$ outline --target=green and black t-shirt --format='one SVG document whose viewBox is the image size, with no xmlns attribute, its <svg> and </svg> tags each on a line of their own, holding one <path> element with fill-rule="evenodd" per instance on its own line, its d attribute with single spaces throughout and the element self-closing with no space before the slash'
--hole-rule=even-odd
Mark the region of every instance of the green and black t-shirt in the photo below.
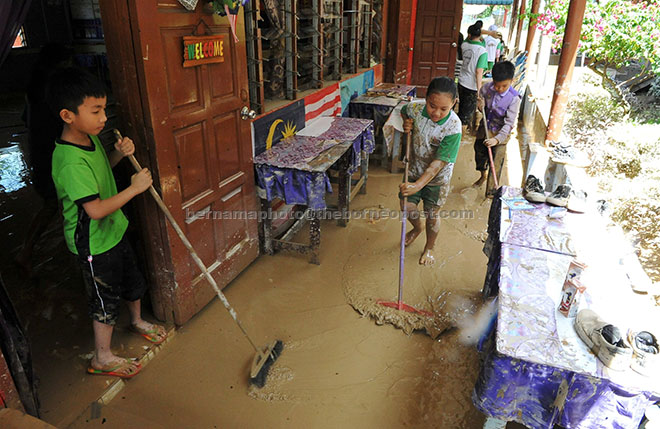
<svg viewBox="0 0 660 429">
<path fill-rule="evenodd" d="M 104 201 L 117 193 L 116 184 L 108 158 L 97 136 L 89 136 L 92 146 L 81 146 L 58 139 L 53 153 L 52 176 L 63 213 L 65 241 L 70 251 L 78 255 L 96 255 L 108 251 L 120 242 L 128 226 L 128 221 L 122 211 L 118 210 L 101 219 L 95 220 L 89 217 L 82 206 L 83 203 L 99 198 Z"/>
</svg>

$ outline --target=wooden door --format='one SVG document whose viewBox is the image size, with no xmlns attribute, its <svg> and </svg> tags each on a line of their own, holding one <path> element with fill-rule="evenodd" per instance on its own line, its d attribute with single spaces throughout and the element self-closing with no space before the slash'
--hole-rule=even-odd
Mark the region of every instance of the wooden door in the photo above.
<svg viewBox="0 0 660 429">
<path fill-rule="evenodd" d="M 201 0 L 194 12 L 187 11 L 175 0 L 107 0 L 101 3 L 102 10 L 120 21 L 106 24 L 106 31 L 122 31 L 123 35 L 113 34 L 107 42 L 111 70 L 115 61 L 124 61 L 116 68 L 127 69 L 133 61 L 137 73 L 139 94 L 129 92 L 136 86 L 130 82 L 112 82 L 119 100 L 133 105 L 132 110 L 141 110 L 145 131 L 137 150 L 157 178 L 153 184 L 160 192 L 164 201 L 219 285 L 224 287 L 258 256 L 257 209 L 253 172 L 250 122 L 241 119 L 240 109 L 249 105 L 245 38 L 243 14 L 239 14 L 237 32 L 240 42 L 234 42 L 227 17 L 204 14 Z M 173 229 L 152 206 L 148 208 L 159 220 L 143 216 L 143 224 L 160 223 L 160 237 L 144 237 L 147 244 L 147 254 L 153 259 L 150 270 L 157 272 L 150 278 L 160 280 L 164 284 L 152 284 L 155 310 L 160 318 L 172 319 L 178 324 L 184 323 L 216 295 L 202 275 Z M 183 37 L 191 34 L 197 29 L 198 34 L 208 32 L 224 35 L 224 62 L 183 68 Z M 130 73 L 113 74 L 113 78 L 130 77 Z M 141 104 L 137 107 L 131 97 L 140 97 Z M 158 235 L 158 228 L 151 228 L 150 234 Z M 170 276 L 158 273 L 170 270 Z"/>
<path fill-rule="evenodd" d="M 457 52 L 458 35 L 462 16 L 462 0 L 418 0 L 417 7 L 415 35 L 413 54 L 412 75 L 411 83 L 418 86 L 418 95 L 425 93 L 425 88 L 433 77 L 446 76 L 453 77 Z"/>
</svg>

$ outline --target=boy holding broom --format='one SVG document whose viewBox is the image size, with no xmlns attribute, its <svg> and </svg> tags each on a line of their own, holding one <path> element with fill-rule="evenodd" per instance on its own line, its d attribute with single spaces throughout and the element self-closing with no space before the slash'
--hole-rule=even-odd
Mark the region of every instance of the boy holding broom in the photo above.
<svg viewBox="0 0 660 429">
<path fill-rule="evenodd" d="M 120 209 L 132 198 L 148 189 L 152 182 L 151 174 L 146 168 L 131 177 L 131 186 L 118 193 L 112 169 L 121 159 L 134 153 L 134 143 L 127 137 L 115 143 L 115 151 L 107 155 L 97 136 L 105 126 L 106 91 L 102 84 L 87 72 L 76 68 L 66 68 L 54 72 L 49 83 L 47 95 L 50 106 L 63 122 L 63 133 L 56 141 L 52 162 L 52 177 L 63 213 L 65 241 L 70 251 L 76 255 L 82 270 L 88 299 L 89 314 L 93 321 L 95 351 L 88 368 L 88 373 L 126 378 L 135 376 L 141 369 L 140 363 L 113 355 L 110 345 L 114 326 L 117 320 L 120 301 L 126 300 L 131 316 L 131 329 L 155 344 L 160 344 L 168 336 L 163 326 L 147 323 L 141 316 L 140 299 L 147 288 L 135 260 L 135 256 L 125 237 L 128 221 Z"/>
<path fill-rule="evenodd" d="M 479 126 L 474 145 L 476 169 L 480 172 L 480 176 L 473 186 L 480 187 L 488 177 L 489 160 L 488 147 L 492 150 L 496 172 L 498 179 L 503 165 L 505 147 L 517 123 L 517 118 L 521 100 L 520 94 L 511 86 L 515 72 L 515 66 L 509 61 L 494 63 L 492 74 L 493 80 L 487 83 L 481 87 L 477 101 L 477 105 L 479 109 L 485 108 L 485 112 L 490 138 L 486 138 L 486 132 L 482 121 Z M 492 194 L 494 192 L 489 181 L 488 193 Z"/>
</svg>

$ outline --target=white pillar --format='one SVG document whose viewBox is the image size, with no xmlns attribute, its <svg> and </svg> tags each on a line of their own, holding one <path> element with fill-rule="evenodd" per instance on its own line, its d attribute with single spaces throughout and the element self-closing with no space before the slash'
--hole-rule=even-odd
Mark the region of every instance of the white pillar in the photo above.
<svg viewBox="0 0 660 429">
<path fill-rule="evenodd" d="M 536 81 L 541 87 L 545 86 L 547 73 L 548 68 L 550 59 L 551 51 L 551 42 L 550 37 L 545 35 L 541 37 L 541 41 L 539 51 L 539 58 L 537 70 L 537 74 Z"/>
</svg>

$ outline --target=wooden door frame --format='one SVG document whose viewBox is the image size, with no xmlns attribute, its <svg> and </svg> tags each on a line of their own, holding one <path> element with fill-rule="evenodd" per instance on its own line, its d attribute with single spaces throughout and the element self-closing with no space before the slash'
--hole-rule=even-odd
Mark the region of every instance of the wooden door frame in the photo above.
<svg viewBox="0 0 660 429">
<path fill-rule="evenodd" d="M 411 29 L 411 38 L 410 45 L 415 48 L 411 55 L 409 64 L 410 72 L 408 76 L 411 82 L 413 75 L 413 70 L 415 70 L 415 60 L 419 54 L 417 44 L 417 28 Z M 460 31 L 460 27 L 462 20 L 463 4 L 464 4 L 462 0 L 454 0 L 456 4 L 461 4 L 456 10 L 458 12 L 454 14 L 454 21 L 455 27 L 452 34 L 453 42 L 458 45 L 458 35 Z M 453 47 L 450 45 L 450 56 L 448 66 L 448 72 L 447 76 L 454 79 L 458 47 L 459 46 Z M 414 84 L 418 89 L 418 94 L 421 88 L 425 92 L 426 85 Z M 413 23 L 419 22 L 416 15 Z M 420 13 L 419 7 L 415 12 L 416 14 Z"/>
<path fill-rule="evenodd" d="M 387 23 L 387 39 L 385 43 L 387 56 L 385 57 L 384 82 L 403 83 L 409 74 L 412 79 L 412 70 L 407 69 L 409 50 L 411 43 L 414 47 L 414 39 L 410 40 L 410 28 L 412 21 L 412 0 L 390 0 L 388 11 L 389 17 Z M 462 18 L 463 4 L 461 0 L 459 21 L 454 32 L 455 43 L 458 43 L 458 34 L 460 30 L 460 23 Z M 452 72 L 449 77 L 453 77 L 455 70 L 456 53 L 454 53 L 454 60 L 452 66 Z M 453 49 L 457 52 L 457 47 Z"/>
<path fill-rule="evenodd" d="M 136 148 L 135 156 L 143 167 L 148 167 L 154 177 L 154 186 L 159 193 L 159 171 L 156 155 L 154 135 L 149 112 L 144 108 L 148 103 L 145 80 L 142 68 L 137 66 L 136 55 L 143 56 L 141 45 L 135 42 L 134 34 L 138 34 L 138 25 L 136 21 L 136 13 L 130 0 L 99 0 L 102 19 L 113 94 L 116 99 L 120 118 L 124 133 L 134 140 Z M 133 199 L 137 209 L 139 229 L 147 266 L 146 271 L 154 314 L 159 319 L 165 321 L 174 321 L 174 315 L 167 310 L 174 307 L 172 292 L 175 284 L 174 270 L 167 232 L 166 220 L 158 207 L 146 192 Z"/>
</svg>

